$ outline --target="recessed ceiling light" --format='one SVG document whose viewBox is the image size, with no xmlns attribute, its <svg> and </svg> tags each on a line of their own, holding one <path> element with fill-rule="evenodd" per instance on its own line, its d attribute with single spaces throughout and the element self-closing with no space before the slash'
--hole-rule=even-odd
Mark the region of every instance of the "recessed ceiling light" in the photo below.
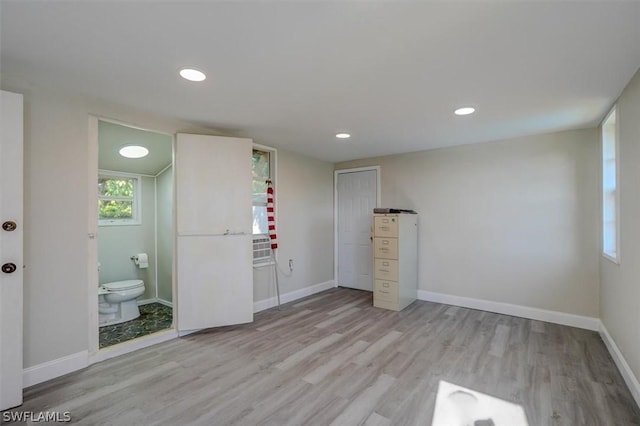
<svg viewBox="0 0 640 426">
<path fill-rule="evenodd" d="M 146 156 L 149 154 L 149 150 L 145 147 L 134 145 L 128 145 L 130 146 L 125 146 L 120 149 L 119 152 L 120 155 L 127 158 L 141 158 Z"/>
<path fill-rule="evenodd" d="M 471 114 L 475 112 L 475 108 L 471 107 L 462 107 L 457 109 L 453 112 L 457 115 L 467 115 Z"/>
<path fill-rule="evenodd" d="M 180 76 L 187 80 L 197 82 L 202 81 L 206 79 L 206 75 L 202 72 L 196 69 L 188 68 L 184 68 L 179 71 Z"/>
<path fill-rule="evenodd" d="M 351 137 L 352 136 L 348 133 L 338 133 L 334 136 L 337 138 L 342 139 L 346 139 Z"/>
</svg>

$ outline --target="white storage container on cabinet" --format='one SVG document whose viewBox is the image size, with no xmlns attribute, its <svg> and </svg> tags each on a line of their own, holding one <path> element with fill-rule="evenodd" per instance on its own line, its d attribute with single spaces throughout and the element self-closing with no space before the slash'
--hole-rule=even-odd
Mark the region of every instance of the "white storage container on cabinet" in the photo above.
<svg viewBox="0 0 640 426">
<path fill-rule="evenodd" d="M 374 306 L 382 308 L 400 311 L 417 299 L 417 219 L 417 214 L 374 214 Z"/>
</svg>

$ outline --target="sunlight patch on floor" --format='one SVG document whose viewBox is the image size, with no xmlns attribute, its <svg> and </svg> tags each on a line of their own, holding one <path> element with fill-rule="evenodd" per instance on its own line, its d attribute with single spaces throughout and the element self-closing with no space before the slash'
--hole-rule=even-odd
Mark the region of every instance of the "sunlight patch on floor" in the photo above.
<svg viewBox="0 0 640 426">
<path fill-rule="evenodd" d="M 529 426 L 523 407 L 514 403 L 494 397 L 444 381 L 439 381 L 432 426 Z"/>
</svg>

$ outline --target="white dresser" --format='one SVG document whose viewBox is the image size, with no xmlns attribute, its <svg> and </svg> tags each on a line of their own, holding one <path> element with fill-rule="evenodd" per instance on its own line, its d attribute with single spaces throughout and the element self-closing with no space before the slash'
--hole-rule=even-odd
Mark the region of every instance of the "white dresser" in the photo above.
<svg viewBox="0 0 640 426">
<path fill-rule="evenodd" d="M 374 307 L 400 311 L 417 299 L 417 292 L 417 214 L 374 214 Z"/>
</svg>

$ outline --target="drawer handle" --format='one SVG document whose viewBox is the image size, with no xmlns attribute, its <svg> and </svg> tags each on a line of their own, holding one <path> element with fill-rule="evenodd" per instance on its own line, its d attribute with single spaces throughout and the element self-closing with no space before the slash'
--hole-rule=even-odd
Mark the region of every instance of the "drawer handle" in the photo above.
<svg viewBox="0 0 640 426">
<path fill-rule="evenodd" d="M 381 226 L 380 229 L 384 231 L 388 231 L 389 229 L 389 227 L 387 226 Z"/>
<path fill-rule="evenodd" d="M 389 294 L 389 291 L 381 290 L 379 291 L 384 294 Z"/>
<path fill-rule="evenodd" d="M 378 249 L 383 252 L 388 252 L 389 250 L 389 249 L 385 247 L 382 247 Z"/>
<path fill-rule="evenodd" d="M 390 271 L 386 269 L 379 269 L 380 272 L 389 273 Z"/>
<path fill-rule="evenodd" d="M 389 262 L 383 261 L 382 264 L 384 266 L 389 266 Z"/>
<path fill-rule="evenodd" d="M 389 223 L 389 219 L 382 219 L 382 223 Z"/>
<path fill-rule="evenodd" d="M 389 241 L 387 240 L 382 240 L 382 244 L 384 245 L 388 245 L 389 243 Z"/>
<path fill-rule="evenodd" d="M 389 283 L 386 283 L 386 282 L 382 284 L 384 286 L 382 287 L 389 288 Z"/>
</svg>

